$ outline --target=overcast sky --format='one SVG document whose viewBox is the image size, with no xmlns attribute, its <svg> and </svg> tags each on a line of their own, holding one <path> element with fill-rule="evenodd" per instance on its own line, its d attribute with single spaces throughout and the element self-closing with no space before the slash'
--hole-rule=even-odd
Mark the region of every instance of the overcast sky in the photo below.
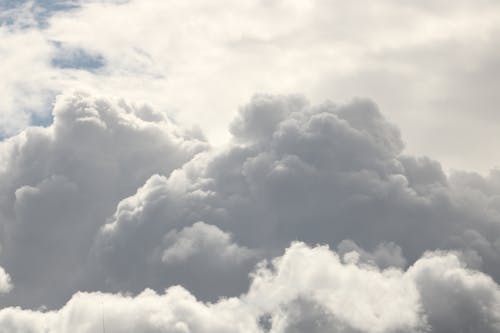
<svg viewBox="0 0 500 333">
<path fill-rule="evenodd" d="M 500 130 L 500 1 L 388 0 L 375 1 L 267 0 L 106 0 L 50 1 L 0 0 L 0 333 L 133 332 L 262 332 L 418 333 L 500 333 L 500 168 L 497 134 Z"/>
</svg>

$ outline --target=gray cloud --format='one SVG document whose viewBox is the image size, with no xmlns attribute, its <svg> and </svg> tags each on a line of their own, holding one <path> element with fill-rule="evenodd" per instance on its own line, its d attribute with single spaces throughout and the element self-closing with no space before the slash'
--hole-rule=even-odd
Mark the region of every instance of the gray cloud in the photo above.
<svg viewBox="0 0 500 333">
<path fill-rule="evenodd" d="M 452 167 L 487 170 L 496 158 L 497 111 L 499 1 L 385 0 L 374 3 L 281 0 L 235 2 L 120 0 L 87 1 L 7 0 L 0 4 L 0 303 L 0 332 L 100 332 L 104 323 L 108 331 L 163 332 L 353 332 L 434 333 L 465 332 L 492 333 L 500 331 L 500 169 L 483 174 L 462 171 L 442 172 Z M 234 108 L 256 91 L 287 94 L 299 91 L 311 97 L 312 103 L 300 95 L 256 95 L 242 108 L 225 132 Z M 101 94 L 150 101 L 156 107 L 78 93 L 59 93 L 79 88 Z M 188 130 L 165 115 L 167 111 L 186 124 L 199 123 L 218 148 L 209 147 L 200 129 Z M 317 103 L 327 97 L 342 100 L 347 96 L 373 96 L 387 117 L 369 100 Z M 30 123 L 46 126 L 25 128 Z"/>
<path fill-rule="evenodd" d="M 0 310 L 0 327 L 27 332 L 66 332 L 69 326 L 94 331 L 99 323 L 96 302 L 104 298 L 108 324 L 118 330 L 128 327 L 143 332 L 220 332 L 227 331 L 314 332 L 450 332 L 462 327 L 479 332 L 498 331 L 500 260 L 499 174 L 496 170 L 487 177 L 461 171 L 447 177 L 436 160 L 406 155 L 399 130 L 385 119 L 373 102 L 360 99 L 339 105 L 329 102 L 313 106 L 302 96 L 257 95 L 242 108 L 230 128 L 234 139 L 225 147 L 209 149 L 199 132 L 185 131 L 151 107 L 77 94 L 61 96 L 54 107 L 54 123 L 46 128 L 31 128 L 1 144 L 0 201 L 3 250 L 0 263 L 9 273 L 16 287 L 0 298 L 3 304 L 35 308 L 46 304 L 48 311 L 30 311 L 11 307 Z M 338 255 L 324 246 L 311 247 L 295 240 L 337 248 Z M 241 326 L 234 328 L 234 322 L 218 318 L 241 318 Z"/>
<path fill-rule="evenodd" d="M 122 249 L 130 255 L 137 250 L 129 244 L 138 234 L 151 241 L 139 250 L 152 252 L 169 230 L 190 225 L 200 220 L 232 233 L 238 243 L 250 248 L 263 248 L 270 253 L 276 253 L 294 239 L 304 240 L 311 243 L 327 243 L 334 247 L 344 239 L 352 239 L 362 247 L 374 248 L 381 243 L 394 244 L 391 250 L 381 248 L 371 259 L 383 265 L 411 263 L 427 250 L 440 248 L 461 249 L 475 265 L 499 279 L 497 242 L 500 235 L 497 208 L 489 203 L 495 200 L 496 194 L 479 193 L 465 183 L 465 177 L 458 173 L 448 179 L 437 162 L 425 157 L 413 157 L 402 154 L 403 144 L 398 130 L 384 119 L 373 103 L 362 100 L 339 106 L 329 103 L 311 107 L 302 97 L 262 96 L 256 97 L 243 108 L 231 127 L 234 137 L 234 143 L 226 149 L 199 156 L 168 177 L 151 180 L 134 196 L 122 201 L 101 238 L 105 238 L 107 253 L 113 248 Z M 116 250 L 114 256 L 120 256 L 121 251 Z"/>
<path fill-rule="evenodd" d="M 223 264 L 227 263 L 227 261 L 241 261 L 253 256 L 252 252 L 249 249 L 243 248 L 231 242 L 230 234 L 225 233 L 215 226 L 208 225 L 202 222 L 197 222 L 190 227 L 186 227 L 180 231 L 174 230 L 167 233 L 164 238 L 164 250 L 162 254 L 162 261 L 167 264 L 181 262 L 196 256 L 201 256 L 204 261 L 203 255 L 207 253 L 216 253 Z"/>
<path fill-rule="evenodd" d="M 167 174 L 206 147 L 205 143 L 180 130 L 165 117 L 146 106 L 135 106 L 122 101 L 114 102 L 104 99 L 92 98 L 82 93 L 60 97 L 54 108 L 54 124 L 46 128 L 30 128 L 19 135 L 1 143 L 2 166 L 0 173 L 0 195 L 3 254 L 3 264 L 14 280 L 21 285 L 3 299 L 7 302 L 39 306 L 41 302 L 50 305 L 55 300 L 62 301 L 74 287 L 80 273 L 95 233 L 113 211 L 120 199 L 131 194 L 153 174 Z M 58 287 L 53 289 L 55 280 Z"/>
<path fill-rule="evenodd" d="M 397 267 L 404 268 L 406 265 L 406 261 L 399 246 L 393 243 L 380 243 L 371 253 L 359 247 L 353 240 L 343 240 L 338 244 L 337 249 L 338 254 L 343 257 L 346 262 L 354 261 L 372 265 L 381 268 Z"/>
</svg>

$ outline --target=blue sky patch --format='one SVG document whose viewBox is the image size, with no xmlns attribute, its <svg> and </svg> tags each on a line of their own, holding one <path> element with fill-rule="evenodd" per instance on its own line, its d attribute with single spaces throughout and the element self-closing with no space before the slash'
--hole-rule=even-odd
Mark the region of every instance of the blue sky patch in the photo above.
<svg viewBox="0 0 500 333">
<path fill-rule="evenodd" d="M 79 7 L 78 3 L 74 1 L 43 0 L 0 0 L 0 25 L 11 25 L 16 23 L 12 17 L 1 15 L 2 11 L 9 10 L 13 10 L 29 3 L 33 3 L 32 11 L 38 25 L 43 27 L 46 23 L 47 19 L 55 12 L 74 9 Z"/>
<path fill-rule="evenodd" d="M 84 49 L 76 48 L 68 48 L 62 47 L 60 43 L 55 43 L 59 50 L 55 57 L 51 61 L 52 66 L 65 69 L 79 69 L 91 71 L 98 69 L 104 66 L 105 62 L 104 58 L 100 55 L 96 54 L 92 54 Z"/>
</svg>

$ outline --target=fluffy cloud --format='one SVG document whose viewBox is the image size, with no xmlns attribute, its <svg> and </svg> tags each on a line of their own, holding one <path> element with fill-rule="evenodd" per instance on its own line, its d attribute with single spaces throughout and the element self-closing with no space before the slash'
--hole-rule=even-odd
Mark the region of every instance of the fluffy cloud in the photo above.
<svg viewBox="0 0 500 333">
<path fill-rule="evenodd" d="M 0 311 L 0 327 L 8 327 L 10 332 L 68 331 L 68 325 L 84 332 L 99 328 L 99 299 L 105 299 L 106 323 L 118 330 L 128 326 L 144 332 L 166 331 L 319 332 L 338 330 L 342 332 L 449 332 L 461 327 L 480 332 L 498 331 L 498 299 L 500 222 L 497 171 L 487 177 L 463 172 L 447 177 L 436 160 L 406 155 L 399 130 L 385 119 L 373 102 L 360 99 L 341 105 L 328 102 L 314 106 L 301 96 L 258 95 L 242 108 L 230 127 L 234 139 L 225 147 L 210 149 L 197 131 L 186 131 L 149 106 L 75 93 L 59 97 L 54 109 L 54 123 L 46 128 L 33 127 L 1 144 L 0 195 L 3 249 L 0 264 L 8 271 L 16 287 L 0 298 L 4 305 L 22 305 L 26 310 L 10 307 Z M 310 247 L 295 240 L 337 248 L 338 254 L 324 246 Z M 234 321 L 218 318 L 242 318 L 236 330 Z M 27 310 L 47 305 L 48 311 Z M 278 257 L 267 265 L 262 260 Z"/>
<path fill-rule="evenodd" d="M 161 294 L 148 289 L 134 297 L 120 294 L 82 293 L 75 294 L 67 304 L 59 310 L 42 312 L 10 308 L 0 310 L 0 332 L 82 332 L 99 332 L 105 327 L 106 331 L 165 332 L 248 332 L 356 332 L 360 333 L 397 332 L 497 332 L 500 327 L 500 288 L 494 281 L 482 273 L 467 269 L 454 253 L 434 252 L 427 253 L 406 271 L 393 268 L 385 270 L 355 262 L 344 263 L 340 257 L 325 246 L 309 247 L 302 243 L 293 243 L 284 254 L 267 263 L 263 261 L 252 275 L 252 282 L 247 292 L 239 297 L 223 299 L 213 303 L 202 303 L 181 286 L 171 287 Z"/>
<path fill-rule="evenodd" d="M 95 233 L 113 211 L 117 203 L 125 196 L 130 195 L 153 174 L 166 174 L 178 167 L 198 152 L 206 148 L 206 144 L 194 135 L 180 129 L 163 115 L 154 111 L 146 105 L 134 105 L 121 101 L 112 101 L 102 98 L 92 98 L 84 94 L 78 93 L 59 97 L 54 109 L 54 124 L 46 128 L 34 127 L 1 143 L 0 192 L 3 254 L 3 265 L 21 287 L 7 296 L 26 304 L 50 303 L 58 291 L 53 289 L 54 279 L 61 279 L 58 290 L 71 290 L 85 261 Z"/>
<path fill-rule="evenodd" d="M 338 244 L 337 249 L 339 255 L 344 256 L 346 261 L 353 260 L 356 262 L 362 262 L 368 264 L 374 265 L 381 268 L 396 267 L 404 268 L 406 265 L 406 261 L 399 246 L 393 243 L 382 243 L 377 246 L 373 252 L 369 252 L 361 248 L 353 240 L 344 240 Z"/>
<path fill-rule="evenodd" d="M 30 333 L 47 332 L 54 333 L 77 332 L 82 333 L 89 332 L 130 331 L 146 333 L 161 332 L 175 333 L 198 332 L 257 332 L 255 323 L 251 322 L 252 317 L 247 313 L 238 309 L 239 303 L 231 300 L 212 305 L 207 305 L 198 301 L 187 291 L 181 287 L 171 287 L 163 294 L 159 295 L 151 290 L 147 290 L 134 297 L 119 295 L 95 293 L 76 293 L 67 304 L 58 311 L 40 312 L 22 310 L 18 308 L 8 308 L 0 310 L 0 332 L 17 332 Z"/>
<path fill-rule="evenodd" d="M 481 167 L 497 148 L 491 139 L 483 149 L 470 149 L 476 134 L 498 133 L 491 115 L 497 102 L 498 39 L 498 1 L 424 1 L 417 3 L 388 0 L 372 4 L 338 1 L 243 1 L 228 5 L 227 1 L 83 1 L 59 7 L 44 1 L 29 1 L 0 13 L 0 214 L 0 305 L 0 332 L 95 332 L 101 330 L 151 332 L 402 332 L 469 332 L 492 333 L 500 331 L 500 170 L 487 175 L 458 171 L 446 176 L 440 162 L 424 156 L 413 156 L 414 150 L 440 156 L 446 164 Z M 315 103 L 299 95 L 255 95 L 230 124 L 227 144 L 210 149 L 199 129 L 187 130 L 165 114 L 174 112 L 182 122 L 203 124 L 211 137 L 222 143 L 234 108 L 257 90 L 274 93 L 305 92 Z M 315 101 L 355 95 L 373 96 L 387 113 L 401 125 L 411 148 L 406 150 L 400 132 L 370 100 L 359 99 L 339 104 Z M 156 107 L 77 92 L 58 94 L 79 89 L 152 102 Z M 456 132 L 441 133 L 453 118 Z M 437 126 L 422 130 L 432 116 Z M 25 128 L 30 122 L 47 126 Z"/>
<path fill-rule="evenodd" d="M 375 262 L 383 266 L 404 266 L 407 261 L 412 262 L 428 249 L 448 248 L 462 250 L 470 263 L 499 278 L 498 264 L 499 254 L 497 245 L 500 235 L 499 212 L 491 203 L 497 195 L 493 193 L 477 193 L 459 173 L 448 179 L 437 162 L 426 158 L 418 158 L 402 154 L 403 145 L 398 130 L 384 119 L 373 103 L 362 100 L 339 106 L 329 103 L 312 106 L 302 97 L 257 96 L 243 108 L 231 127 L 234 137 L 232 145 L 225 149 L 198 156 L 168 177 L 154 177 L 133 196 L 122 201 L 106 227 L 102 229 L 97 248 L 102 247 L 118 262 L 122 251 L 135 258 L 154 252 L 164 235 L 173 228 L 186 227 L 200 220 L 232 233 L 238 243 L 250 248 L 264 249 L 269 253 L 275 253 L 295 239 L 335 246 L 345 239 L 352 239 L 364 248 L 374 248 L 383 242 L 388 244 L 376 249 L 373 254 L 362 253 L 362 260 Z M 137 234 L 150 241 L 139 248 L 133 246 Z M 339 250 L 346 252 L 346 248 L 358 249 L 344 242 Z"/>
<path fill-rule="evenodd" d="M 1 267 L 0 268 L 0 293 L 4 293 L 9 292 L 12 288 L 13 287 L 11 281 L 11 279 L 8 273 Z"/>
<path fill-rule="evenodd" d="M 180 231 L 173 230 L 166 234 L 164 238 L 164 243 L 165 249 L 162 254 L 162 261 L 165 263 L 174 263 L 184 261 L 195 256 L 202 256 L 207 253 L 217 253 L 222 262 L 235 260 L 236 261 L 244 260 L 252 256 L 252 252 L 248 249 L 239 247 L 237 244 L 231 243 L 230 235 L 224 232 L 215 226 L 208 225 L 202 222 L 198 222 L 189 227 L 187 227 Z"/>
<path fill-rule="evenodd" d="M 422 303 L 427 316 L 427 320 L 432 332 L 462 332 L 469 331 L 491 333 L 500 330 L 500 287 L 488 276 L 466 268 L 457 255 L 441 253 L 428 253 L 411 267 L 407 273 L 416 283 L 421 294 Z"/>
<path fill-rule="evenodd" d="M 112 290 L 130 290 L 138 292 L 148 286 L 160 290 L 166 285 L 175 284 L 182 284 L 201 297 L 214 300 L 221 296 L 235 295 L 245 289 L 248 283 L 248 274 L 261 255 L 259 251 L 240 246 L 232 240 L 232 236 L 216 226 L 202 222 L 190 223 L 190 218 L 197 215 L 198 204 L 204 197 L 204 193 L 196 193 L 189 197 L 187 208 L 167 203 L 178 195 L 175 190 L 169 188 L 166 193 L 165 177 L 153 176 L 135 195 L 120 202 L 114 215 L 106 225 L 102 227 L 93 248 L 92 267 L 97 269 L 94 279 L 106 281 L 106 286 Z"/>
</svg>

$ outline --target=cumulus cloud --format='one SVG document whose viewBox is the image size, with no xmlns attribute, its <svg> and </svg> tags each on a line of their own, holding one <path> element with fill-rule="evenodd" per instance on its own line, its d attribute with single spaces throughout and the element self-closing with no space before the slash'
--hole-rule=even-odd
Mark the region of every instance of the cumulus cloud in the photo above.
<svg viewBox="0 0 500 333">
<path fill-rule="evenodd" d="M 194 193 L 183 207 L 168 203 L 168 198 L 175 198 L 178 194 L 175 189 L 165 187 L 166 177 L 154 176 L 133 196 L 122 201 L 111 219 L 101 229 L 93 248 L 92 264 L 97 270 L 95 279 L 105 280 L 110 289 L 141 291 L 146 285 L 161 290 L 165 285 L 182 284 L 205 299 L 216 299 L 222 296 L 234 295 L 245 289 L 248 284 L 248 273 L 261 255 L 260 251 L 241 246 L 234 242 L 231 235 L 216 226 L 201 222 L 190 222 L 191 218 L 198 215 L 197 209 L 199 201 L 204 199 L 204 193 Z M 180 184 L 178 190 L 184 186 Z"/>
<path fill-rule="evenodd" d="M 437 162 L 425 157 L 419 158 L 402 154 L 403 144 L 398 130 L 384 118 L 373 103 L 361 99 L 345 105 L 329 103 L 310 105 L 303 97 L 259 95 L 243 108 L 231 127 L 234 137 L 233 143 L 227 148 L 197 157 L 167 177 L 151 179 L 136 195 L 122 201 L 100 237 L 106 239 L 106 249 L 121 248 L 128 252 L 145 251 L 152 253 L 164 234 L 174 227 L 188 226 L 200 220 L 232 233 L 238 243 L 251 248 L 264 248 L 270 253 L 286 246 L 291 240 L 298 239 L 314 243 L 327 243 L 334 247 L 345 239 L 352 239 L 364 248 L 374 248 L 381 243 L 388 244 L 374 250 L 374 254 L 363 254 L 364 260 L 373 261 L 383 266 L 404 266 L 407 261 L 412 262 L 428 249 L 450 248 L 463 250 L 487 272 L 498 278 L 498 250 L 495 245 L 500 235 L 497 209 L 489 203 L 495 195 L 481 194 L 457 181 L 459 174 L 448 179 Z M 147 233 L 150 244 L 137 249 L 130 245 L 135 235 Z M 340 248 L 345 252 L 346 242 Z"/>
<path fill-rule="evenodd" d="M 428 253 L 408 270 L 408 273 L 416 283 L 420 292 L 423 306 L 426 310 L 427 320 L 432 332 L 458 332 L 463 331 L 486 332 L 497 332 L 500 328 L 500 287 L 488 276 L 468 269 L 460 261 L 458 256 L 453 254 Z"/>
<path fill-rule="evenodd" d="M 494 140 L 476 139 L 498 131 L 493 113 L 498 101 L 498 1 L 381 1 L 373 4 L 339 1 L 210 1 L 155 1 L 151 0 L 54 2 L 42 0 L 0 4 L 0 245 L 0 332 L 78 332 L 121 331 L 152 332 L 253 332 L 434 333 L 467 332 L 492 333 L 500 331 L 500 171 L 495 169 L 488 174 L 461 171 L 443 172 L 450 165 L 484 169 L 497 149 Z M 388 117 L 371 100 L 358 98 L 337 104 L 323 99 L 362 95 L 375 97 Z M 152 103 L 97 97 L 96 93 Z M 179 123 L 201 124 L 205 130 L 189 129 Z M 214 148 L 207 144 L 205 132 L 219 144 Z M 250 99 L 233 118 L 236 106 Z M 416 156 L 415 151 L 440 157 Z M 389 119 L 397 121 L 403 133 Z M 255 91 L 271 92 L 252 96 Z"/>
<path fill-rule="evenodd" d="M 296 241 L 283 254 L 269 262 L 262 262 L 253 273 L 252 282 L 247 292 L 239 297 L 227 298 L 211 303 L 202 303 L 181 286 L 171 287 L 159 294 L 151 290 L 146 290 L 136 296 L 119 294 L 81 293 L 75 294 L 67 304 L 59 310 L 42 312 L 10 308 L 0 309 L 0 325 L 2 332 L 99 332 L 104 325 L 106 331 L 132 330 L 138 332 L 274 332 L 411 332 L 497 332 L 500 327 L 500 288 L 494 281 L 482 273 L 467 269 L 454 253 L 430 252 L 426 254 L 405 271 L 393 268 L 382 270 L 374 266 L 355 263 L 343 263 L 340 257 L 325 246 L 310 247 Z"/>
<path fill-rule="evenodd" d="M 209 332 L 216 331 L 267 332 L 450 332 L 462 327 L 479 332 L 498 331 L 500 224 L 497 171 L 486 177 L 469 173 L 445 174 L 436 160 L 405 154 L 400 132 L 369 100 L 358 99 L 346 104 L 325 103 L 314 105 L 302 96 L 257 95 L 242 108 L 230 127 L 233 138 L 226 147 L 210 148 L 198 131 L 187 131 L 150 106 L 74 93 L 59 97 L 54 107 L 54 123 L 46 128 L 33 127 L 1 144 L 0 184 L 2 243 L 1 262 L 17 287 L 0 298 L 0 302 L 11 307 L 0 310 L 0 326 L 11 332 L 64 332 L 69 330 L 94 331 L 98 328 L 100 298 L 108 326 L 119 330 L 130 327 L 143 332 Z M 34 311 L 40 306 L 48 306 L 46 311 Z M 238 322 L 219 318 L 242 318 Z"/>
<path fill-rule="evenodd" d="M 181 287 L 172 287 L 160 295 L 151 290 L 147 290 L 134 297 L 119 294 L 81 293 L 74 295 L 68 303 L 58 311 L 39 312 L 22 310 L 18 308 L 5 308 L 0 311 L 0 332 L 24 332 L 29 333 L 48 332 L 53 333 L 75 332 L 126 331 L 130 331 L 147 333 L 160 332 L 184 333 L 189 332 L 257 332 L 255 324 L 251 322 L 251 315 L 239 309 L 239 302 L 230 300 L 213 305 L 209 305 L 199 302 L 187 291 Z"/>
<path fill-rule="evenodd" d="M 200 151 L 206 148 L 206 143 L 198 137 L 180 129 L 162 114 L 155 111 L 146 105 L 135 105 L 103 98 L 94 98 L 81 93 L 60 96 L 54 107 L 54 124 L 46 128 L 34 127 L 1 143 L 0 196 L 4 266 L 11 275 L 23 287 L 15 290 L 9 296 L 23 304 L 51 303 L 59 292 L 51 289 L 55 279 L 60 281 L 58 285 L 67 292 L 72 288 L 86 258 L 95 233 L 113 211 L 117 203 L 125 196 L 130 195 L 153 174 L 168 174 Z"/>
</svg>

